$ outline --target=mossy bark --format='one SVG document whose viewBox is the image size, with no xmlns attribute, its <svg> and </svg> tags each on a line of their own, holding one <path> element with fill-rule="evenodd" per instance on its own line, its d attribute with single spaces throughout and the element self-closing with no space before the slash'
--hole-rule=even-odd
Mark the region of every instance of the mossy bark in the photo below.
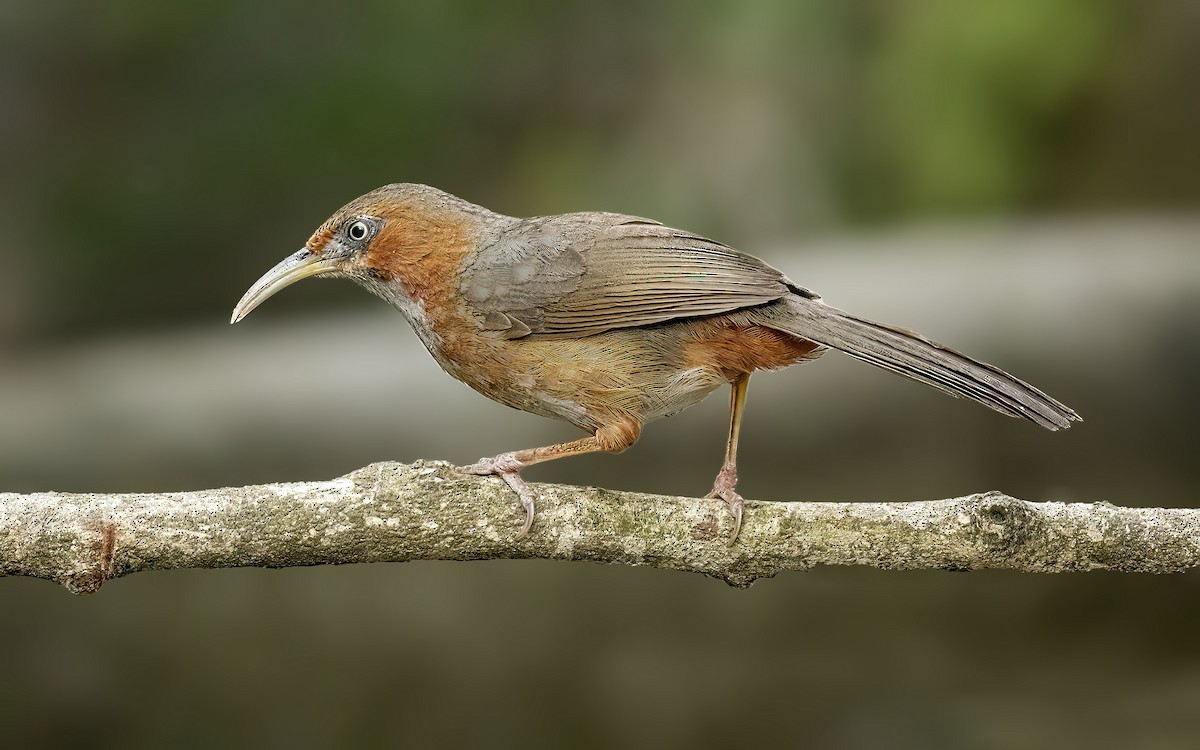
<svg viewBox="0 0 1200 750">
<path fill-rule="evenodd" d="M 889 569 L 931 568 L 953 570 L 1000 568 L 1033 572 L 1058 572 L 1102 569 L 1135 572 L 1177 572 L 1200 564 L 1200 509 L 1120 508 L 1104 503 L 1027 502 L 994 492 L 936 501 L 840 503 L 800 502 L 748 502 L 740 538 L 728 547 L 731 520 L 722 501 L 649 495 L 561 485 L 538 484 L 538 511 L 531 534 L 516 538 L 524 514 L 509 489 L 496 478 L 466 476 L 443 462 L 377 463 L 335 480 L 156 494 L 0 494 L 0 574 L 33 576 L 57 582 L 78 593 L 94 592 L 107 580 L 143 570 L 253 566 L 276 567 L 327 564 L 444 559 L 540 558 L 645 565 L 704 573 L 740 587 L 785 570 L 803 570 L 818 565 L 865 565 Z"/>
</svg>

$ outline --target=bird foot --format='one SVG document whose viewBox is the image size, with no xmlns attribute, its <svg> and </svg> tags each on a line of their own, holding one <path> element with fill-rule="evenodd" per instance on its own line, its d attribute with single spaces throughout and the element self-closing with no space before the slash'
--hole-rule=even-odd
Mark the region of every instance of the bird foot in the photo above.
<svg viewBox="0 0 1200 750">
<path fill-rule="evenodd" d="M 517 495 L 526 512 L 526 519 L 516 538 L 522 538 L 530 531 L 533 521 L 535 509 L 535 492 L 521 477 L 518 471 L 526 465 L 515 457 L 515 453 L 509 452 L 492 457 L 483 458 L 474 464 L 459 468 L 462 472 L 478 475 L 495 475 L 501 478 Z"/>
<path fill-rule="evenodd" d="M 722 467 L 715 480 L 713 488 L 705 497 L 711 499 L 720 498 L 726 503 L 734 519 L 734 529 L 728 541 L 728 546 L 733 546 L 739 535 L 743 518 L 745 501 L 743 497 L 735 491 L 737 480 L 736 467 L 727 465 Z"/>
</svg>

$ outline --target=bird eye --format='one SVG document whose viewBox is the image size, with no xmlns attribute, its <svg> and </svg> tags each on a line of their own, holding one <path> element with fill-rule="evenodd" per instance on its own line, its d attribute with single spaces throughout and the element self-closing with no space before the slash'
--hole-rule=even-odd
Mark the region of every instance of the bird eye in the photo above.
<svg viewBox="0 0 1200 750">
<path fill-rule="evenodd" d="M 370 227 L 364 220 L 356 220 L 347 227 L 346 234 L 349 239 L 356 242 L 361 241 L 367 237 L 370 233 Z"/>
</svg>

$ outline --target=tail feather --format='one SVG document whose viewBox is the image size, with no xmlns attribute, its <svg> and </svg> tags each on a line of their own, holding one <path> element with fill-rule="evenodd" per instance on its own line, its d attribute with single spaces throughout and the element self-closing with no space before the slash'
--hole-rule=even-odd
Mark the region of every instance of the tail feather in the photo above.
<svg viewBox="0 0 1200 750">
<path fill-rule="evenodd" d="M 1005 415 L 1027 419 L 1050 430 L 1066 429 L 1074 421 L 1082 421 L 1077 413 L 1038 389 L 989 364 L 977 361 L 912 331 L 859 318 L 817 301 L 792 297 L 773 309 L 767 325 L 842 351 L 863 361 L 929 385 L 952 395 L 971 399 Z"/>
</svg>

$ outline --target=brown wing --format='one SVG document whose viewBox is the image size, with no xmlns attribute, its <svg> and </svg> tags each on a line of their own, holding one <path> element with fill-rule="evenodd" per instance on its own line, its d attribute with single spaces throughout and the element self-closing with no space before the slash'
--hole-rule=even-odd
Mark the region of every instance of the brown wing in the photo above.
<svg viewBox="0 0 1200 750">
<path fill-rule="evenodd" d="M 777 271 L 763 262 L 713 241 L 638 218 L 614 214 L 584 213 L 517 221 L 501 232 L 497 240 L 484 247 L 464 270 L 460 290 L 485 327 L 504 337 L 581 337 L 613 329 L 649 325 L 679 318 L 723 313 L 773 301 L 797 290 Z"/>
</svg>

